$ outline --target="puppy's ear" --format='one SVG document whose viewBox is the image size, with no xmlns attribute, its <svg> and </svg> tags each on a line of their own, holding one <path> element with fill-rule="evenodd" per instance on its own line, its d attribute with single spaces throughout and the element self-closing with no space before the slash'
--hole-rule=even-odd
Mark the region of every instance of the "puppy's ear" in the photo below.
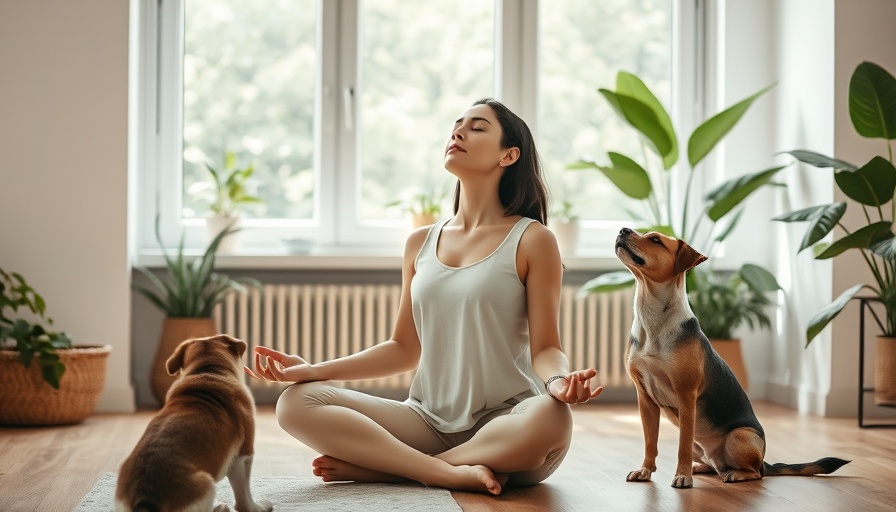
<svg viewBox="0 0 896 512">
<path fill-rule="evenodd" d="M 229 349 L 238 357 L 236 358 L 241 358 L 248 348 L 247 343 L 241 340 L 230 338 Z"/>
<path fill-rule="evenodd" d="M 183 366 L 186 348 L 192 340 L 186 340 L 178 345 L 172 354 L 166 362 L 166 369 L 170 375 L 174 375 L 181 370 Z"/>
<path fill-rule="evenodd" d="M 681 240 L 680 239 L 676 254 L 674 270 L 676 275 L 684 272 L 698 265 L 707 259 L 706 257 L 689 246 L 688 244 Z"/>
</svg>

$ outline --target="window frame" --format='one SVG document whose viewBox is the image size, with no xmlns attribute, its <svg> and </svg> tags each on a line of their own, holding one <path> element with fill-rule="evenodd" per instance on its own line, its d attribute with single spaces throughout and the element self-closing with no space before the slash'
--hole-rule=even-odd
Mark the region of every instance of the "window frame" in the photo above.
<svg viewBox="0 0 896 512">
<path fill-rule="evenodd" d="M 243 219 L 242 249 L 237 257 L 286 255 L 278 240 L 289 237 L 313 238 L 316 242 L 315 252 L 326 256 L 376 254 L 400 255 L 410 229 L 406 219 L 359 223 L 360 172 L 356 163 L 361 142 L 353 129 L 359 125 L 358 111 L 354 106 L 358 84 L 358 0 L 317 0 L 318 77 L 315 106 L 315 221 L 295 219 Z M 182 234 L 185 247 L 196 250 L 205 246 L 203 219 L 181 219 L 182 109 L 183 0 L 140 2 L 138 113 L 138 160 L 135 252 L 139 255 L 158 254 L 159 246 L 155 237 L 155 218 L 159 217 L 159 230 L 165 247 L 176 247 Z M 678 133 L 690 133 L 709 104 L 713 106 L 717 77 L 712 50 L 720 40 L 711 19 L 716 13 L 704 0 L 672 0 L 672 114 Z M 537 26 L 538 0 L 495 0 L 495 96 L 528 121 L 537 140 Z M 582 221 L 578 258 L 606 261 L 612 257 L 613 238 L 624 222 Z M 718 174 L 709 168 L 702 179 Z M 719 157 L 706 161 L 707 166 L 719 168 L 713 164 Z M 340 30 L 349 26 L 357 30 Z"/>
</svg>

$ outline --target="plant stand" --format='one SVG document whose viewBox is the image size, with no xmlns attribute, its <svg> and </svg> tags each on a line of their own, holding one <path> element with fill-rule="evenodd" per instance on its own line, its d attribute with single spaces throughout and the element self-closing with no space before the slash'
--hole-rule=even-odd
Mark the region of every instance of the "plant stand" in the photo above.
<svg viewBox="0 0 896 512">
<path fill-rule="evenodd" d="M 859 341 L 859 348 L 858 413 L 858 423 L 860 428 L 889 428 L 896 427 L 896 423 L 865 423 L 864 406 L 865 394 L 875 392 L 875 387 L 865 387 L 864 380 L 865 374 L 864 370 L 865 366 L 865 315 L 866 309 L 879 321 L 877 314 L 871 306 L 871 302 L 880 302 L 880 298 L 870 297 L 857 297 L 860 304 Z"/>
</svg>

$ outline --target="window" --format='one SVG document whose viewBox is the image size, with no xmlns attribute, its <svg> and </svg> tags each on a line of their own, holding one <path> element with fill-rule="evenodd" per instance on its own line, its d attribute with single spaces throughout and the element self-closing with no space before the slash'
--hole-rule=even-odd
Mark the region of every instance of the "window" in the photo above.
<svg viewBox="0 0 896 512">
<path fill-rule="evenodd" d="M 154 247 L 154 219 L 158 216 L 165 245 L 175 244 L 182 232 L 187 246 L 200 247 L 205 243 L 203 226 L 207 208 L 198 195 L 208 177 L 206 162 L 220 169 L 226 152 L 235 152 L 239 165 L 254 165 L 253 190 L 265 202 L 240 210 L 244 220 L 243 247 L 246 252 L 277 253 L 281 237 L 305 237 L 330 252 L 360 247 L 388 246 L 399 252 L 411 226 L 403 212 L 386 204 L 421 191 L 444 190 L 448 212 L 455 181 L 442 166 L 442 153 L 454 119 L 480 97 L 500 98 L 525 119 L 535 134 L 555 201 L 572 198 L 589 231 L 616 229 L 631 206 L 596 173 L 563 170 L 583 154 L 604 155 L 607 148 L 627 149 L 633 145 L 595 89 L 614 86 L 615 73 L 623 68 L 644 77 L 668 105 L 680 101 L 673 71 L 687 59 L 672 60 L 683 45 L 672 34 L 693 32 L 696 16 L 686 13 L 677 0 L 495 0 L 434 0 L 420 3 L 403 0 L 259 0 L 248 4 L 234 0 L 170 0 L 141 3 L 141 84 L 139 246 Z M 595 248 L 610 247 L 605 236 L 586 236 Z"/>
</svg>

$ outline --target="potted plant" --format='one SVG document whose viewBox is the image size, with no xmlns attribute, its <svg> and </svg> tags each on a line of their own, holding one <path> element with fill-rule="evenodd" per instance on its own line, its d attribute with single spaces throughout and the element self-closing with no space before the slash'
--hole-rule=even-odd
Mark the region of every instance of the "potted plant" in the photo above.
<svg viewBox="0 0 896 512">
<path fill-rule="evenodd" d="M 563 199 L 550 217 L 549 225 L 557 239 L 561 255 L 568 256 L 573 255 L 578 244 L 579 236 L 579 216 L 574 213 L 572 200 Z"/>
<path fill-rule="evenodd" d="M 242 168 L 238 167 L 237 158 L 234 152 L 226 152 L 224 158 L 224 165 L 220 172 L 210 163 L 206 162 L 205 167 L 211 177 L 211 182 L 204 181 L 193 184 L 189 189 L 189 193 L 199 200 L 206 203 L 212 215 L 206 219 L 207 232 L 208 240 L 212 240 L 220 233 L 229 228 L 239 228 L 238 210 L 243 206 L 251 204 L 261 204 L 263 200 L 249 193 L 250 179 L 255 172 L 252 164 Z M 238 235 L 233 234 L 222 241 L 218 250 L 222 253 L 232 253 L 238 246 Z"/>
<path fill-rule="evenodd" d="M 875 156 L 861 166 L 806 150 L 796 150 L 787 152 L 801 162 L 814 167 L 833 169 L 835 185 L 848 200 L 803 209 L 778 216 L 774 220 L 785 222 L 809 222 L 808 228 L 797 252 L 813 246 L 815 259 L 832 259 L 851 249 L 859 250 L 874 279 L 874 284 L 861 283 L 849 288 L 830 304 L 824 307 L 811 318 L 807 330 L 806 347 L 861 289 L 869 290 L 884 305 L 885 321 L 875 318 L 882 334 L 877 338 L 875 364 L 875 399 L 878 404 L 896 406 L 896 238 L 893 231 L 893 220 L 896 216 L 896 204 L 893 200 L 896 183 L 896 170 L 894 166 L 892 140 L 896 139 L 896 78 L 877 64 L 862 61 L 853 72 L 849 86 L 849 115 L 856 132 L 864 138 L 881 138 L 885 140 L 887 158 Z M 861 208 L 864 216 L 848 220 L 843 217 L 850 203 L 856 208 Z M 821 241 L 836 229 L 843 234 L 831 243 Z"/>
<path fill-rule="evenodd" d="M 211 336 L 218 333 L 213 313 L 216 306 L 225 300 L 228 295 L 233 292 L 246 293 L 246 285 L 259 288 L 261 284 L 257 280 L 246 278 L 234 279 L 214 271 L 217 250 L 224 239 L 236 230 L 231 227 L 217 234 L 200 257 L 192 258 L 185 257 L 182 235 L 175 256 L 170 256 L 164 248 L 159 231 L 159 222 L 156 218 L 156 237 L 165 257 L 168 280 L 162 280 L 146 268 L 136 267 L 153 283 L 151 288 L 134 285 L 134 289 L 166 314 L 149 381 L 153 394 L 160 403 L 164 403 L 168 389 L 175 379 L 168 374 L 165 363 L 178 344 L 187 338 Z"/>
<path fill-rule="evenodd" d="M 716 272 L 692 272 L 688 296 L 690 305 L 695 315 L 700 321 L 701 328 L 715 350 L 726 361 L 744 390 L 749 390 L 748 378 L 740 344 L 741 340 L 735 336 L 735 330 L 744 325 L 750 328 L 771 328 L 769 310 L 775 303 L 769 296 L 769 292 L 779 289 L 776 282 L 767 282 L 761 290 L 747 282 L 761 282 L 768 277 L 762 268 L 746 263 L 739 271 L 726 276 Z"/>
<path fill-rule="evenodd" d="M 415 229 L 424 226 L 433 224 L 438 221 L 442 211 L 442 204 L 446 195 L 446 189 L 441 187 L 435 188 L 427 192 L 419 192 L 412 195 L 409 199 L 403 200 L 397 200 L 390 202 L 385 205 L 387 208 L 398 207 L 411 216 L 412 225 Z"/>
<path fill-rule="evenodd" d="M 700 163 L 738 122 L 754 101 L 768 91 L 772 86 L 763 89 L 710 118 L 695 128 L 688 139 L 686 151 L 688 167 L 679 173 L 670 172 L 679 160 L 679 140 L 669 114 L 649 88 L 635 75 L 625 72 L 618 72 L 615 92 L 603 88 L 599 91 L 623 122 L 635 129 L 649 151 L 644 152 L 643 165 L 631 157 L 615 152 L 608 152 L 608 164 L 598 163 L 592 159 L 583 159 L 567 167 L 574 170 L 591 169 L 600 171 L 624 194 L 643 203 L 647 213 L 637 218 L 639 232 L 654 231 L 685 240 L 709 257 L 709 265 L 688 272 L 689 300 L 701 302 L 703 293 L 718 293 L 714 284 L 722 280 L 713 267 L 711 255 L 735 228 L 743 211 L 742 203 L 762 186 L 776 184 L 771 180 L 785 165 L 729 179 L 703 194 L 702 209 L 694 216 L 690 200 L 694 193 L 694 175 L 701 170 Z M 762 295 L 780 288 L 774 276 L 764 268 L 751 264 L 746 264 L 734 273 L 744 286 L 735 286 L 731 291 L 741 295 Z M 585 283 L 579 291 L 579 295 L 623 289 L 634 285 L 634 277 L 628 270 L 603 274 Z M 714 320 L 697 315 L 701 325 Z M 686 176 L 685 184 L 675 183 L 678 176 Z M 704 273 L 703 278 L 694 278 L 696 272 Z M 675 191 L 680 192 L 684 197 L 672 197 Z M 740 296 L 739 301 L 748 300 Z"/>
<path fill-rule="evenodd" d="M 73 346 L 70 337 L 63 332 L 50 331 L 42 324 L 52 325 L 52 319 L 46 316 L 46 304 L 42 296 L 33 289 L 21 274 L 0 269 L 0 360 L 0 424 L 41 425 L 76 423 L 93 413 L 104 385 L 106 360 L 111 350 L 111 346 Z M 26 318 L 19 314 L 19 308 L 26 308 L 32 317 Z"/>
</svg>

